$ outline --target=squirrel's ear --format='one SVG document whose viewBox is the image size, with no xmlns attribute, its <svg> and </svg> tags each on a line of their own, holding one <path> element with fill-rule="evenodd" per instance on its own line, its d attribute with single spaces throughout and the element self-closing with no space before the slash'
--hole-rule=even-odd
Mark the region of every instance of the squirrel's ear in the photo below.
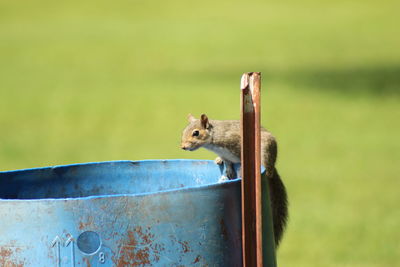
<svg viewBox="0 0 400 267">
<path fill-rule="evenodd" d="M 191 114 L 189 113 L 187 117 L 188 122 L 193 122 L 195 119 L 195 117 Z"/>
<path fill-rule="evenodd" d="M 202 114 L 201 117 L 201 124 L 204 129 L 208 129 L 209 127 L 209 122 L 208 117 L 204 114 Z"/>
</svg>

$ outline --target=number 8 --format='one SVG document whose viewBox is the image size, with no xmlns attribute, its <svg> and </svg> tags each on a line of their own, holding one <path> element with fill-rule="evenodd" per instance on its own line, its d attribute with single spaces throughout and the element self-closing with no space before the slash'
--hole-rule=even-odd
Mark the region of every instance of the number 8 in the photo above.
<svg viewBox="0 0 400 267">
<path fill-rule="evenodd" d="M 105 263 L 105 254 L 102 252 L 100 252 L 99 255 L 99 262 L 101 263 Z"/>
</svg>

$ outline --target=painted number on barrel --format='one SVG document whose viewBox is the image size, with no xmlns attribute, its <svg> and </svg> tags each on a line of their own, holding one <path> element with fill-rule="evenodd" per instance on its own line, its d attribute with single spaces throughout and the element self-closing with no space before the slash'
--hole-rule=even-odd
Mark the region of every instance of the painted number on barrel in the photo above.
<svg viewBox="0 0 400 267">
<path fill-rule="evenodd" d="M 101 263 L 105 263 L 105 254 L 102 252 L 100 252 L 99 255 L 99 262 Z"/>
</svg>

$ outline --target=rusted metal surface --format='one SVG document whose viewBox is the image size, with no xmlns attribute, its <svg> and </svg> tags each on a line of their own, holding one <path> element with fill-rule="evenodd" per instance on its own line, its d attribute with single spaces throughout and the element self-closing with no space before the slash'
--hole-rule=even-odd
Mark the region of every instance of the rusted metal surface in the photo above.
<svg viewBox="0 0 400 267">
<path fill-rule="evenodd" d="M 25 267 L 24 260 L 19 258 L 18 254 L 21 250 L 21 248 L 15 247 L 11 247 L 2 246 L 4 247 L 0 247 L 0 266 L 5 267 Z"/>
<path fill-rule="evenodd" d="M 242 152 L 241 156 L 243 181 L 242 184 L 242 223 L 243 227 L 242 231 L 243 249 L 243 265 L 248 267 L 259 266 L 263 266 L 262 249 L 262 230 L 261 195 L 261 160 L 260 117 L 260 73 L 246 73 L 242 75 L 241 87 L 242 91 L 241 96 L 241 120 Z"/>
<path fill-rule="evenodd" d="M 241 190 L 242 194 L 242 242 L 243 266 L 247 267 L 262 266 L 272 267 L 276 266 L 275 253 L 271 223 L 272 219 L 269 200 L 268 184 L 262 181 L 261 150 L 261 101 L 260 97 L 261 93 L 261 74 L 257 72 L 243 74 L 241 81 L 241 142 L 242 182 Z"/>
<path fill-rule="evenodd" d="M 110 162 L 90 164 L 84 164 L 0 173 L 0 218 L 8 218 L 0 220 L 0 266 L 23 267 L 105 266 L 241 266 L 241 224 L 240 179 L 217 183 L 223 171 L 211 161 L 190 161 L 179 161 Z M 11 191 L 3 190 L 10 185 Z"/>
</svg>

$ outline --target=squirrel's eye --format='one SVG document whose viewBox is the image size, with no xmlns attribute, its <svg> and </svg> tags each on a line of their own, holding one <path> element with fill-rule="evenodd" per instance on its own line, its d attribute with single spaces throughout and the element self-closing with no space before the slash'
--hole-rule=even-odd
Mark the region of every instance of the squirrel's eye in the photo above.
<svg viewBox="0 0 400 267">
<path fill-rule="evenodd" d="M 199 132 L 200 131 L 197 130 L 193 131 L 192 136 L 199 136 Z"/>
</svg>

